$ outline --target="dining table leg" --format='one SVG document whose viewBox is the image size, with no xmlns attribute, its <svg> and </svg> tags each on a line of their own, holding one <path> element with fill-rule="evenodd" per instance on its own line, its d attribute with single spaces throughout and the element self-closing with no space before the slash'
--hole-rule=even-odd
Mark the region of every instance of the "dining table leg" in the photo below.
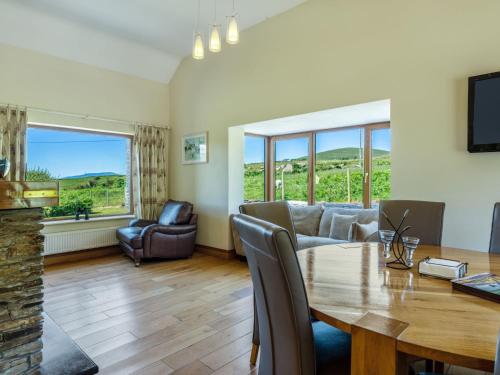
<svg viewBox="0 0 500 375">
<path fill-rule="evenodd" d="M 375 314 L 369 312 L 351 326 L 351 332 L 352 341 L 351 354 L 351 375 L 376 375 L 380 374 L 389 375 L 397 375 L 401 367 L 398 362 L 397 341 L 397 337 L 408 327 L 407 323 Z"/>
</svg>

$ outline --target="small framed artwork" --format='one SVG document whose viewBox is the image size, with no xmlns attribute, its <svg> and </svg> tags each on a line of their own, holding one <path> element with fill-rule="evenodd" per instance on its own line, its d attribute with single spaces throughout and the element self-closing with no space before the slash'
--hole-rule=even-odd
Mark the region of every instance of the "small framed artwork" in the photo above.
<svg viewBox="0 0 500 375">
<path fill-rule="evenodd" d="M 208 132 L 203 132 L 201 133 L 187 135 L 182 137 L 182 164 L 208 163 Z"/>
</svg>

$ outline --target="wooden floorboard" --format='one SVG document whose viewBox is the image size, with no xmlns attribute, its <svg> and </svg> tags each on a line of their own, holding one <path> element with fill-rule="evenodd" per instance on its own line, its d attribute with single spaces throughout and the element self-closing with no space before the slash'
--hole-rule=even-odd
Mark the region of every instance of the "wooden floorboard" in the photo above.
<svg viewBox="0 0 500 375">
<path fill-rule="evenodd" d="M 128 258 L 117 255 L 71 263 L 46 266 L 44 275 L 45 297 L 44 309 L 62 329 L 66 331 L 100 367 L 100 374 L 133 374 L 137 375 L 156 374 L 254 374 L 256 369 L 249 365 L 249 354 L 253 322 L 252 291 L 248 268 L 245 263 L 234 259 L 223 259 L 196 252 L 193 258 L 184 260 L 145 262 L 137 269 Z"/>
</svg>

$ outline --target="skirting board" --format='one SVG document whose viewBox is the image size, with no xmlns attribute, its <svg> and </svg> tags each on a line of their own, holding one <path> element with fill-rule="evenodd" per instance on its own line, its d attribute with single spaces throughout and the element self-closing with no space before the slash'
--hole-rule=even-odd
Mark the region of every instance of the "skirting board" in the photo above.
<svg viewBox="0 0 500 375">
<path fill-rule="evenodd" d="M 217 248 L 197 244 L 195 247 L 195 251 L 209 255 L 225 259 L 232 259 L 236 257 L 236 253 L 234 249 L 232 250 L 225 250 Z"/>
<path fill-rule="evenodd" d="M 50 266 L 58 264 L 74 262 L 87 259 L 92 259 L 112 255 L 123 253 L 119 246 L 108 246 L 110 247 L 95 248 L 97 249 L 82 250 L 70 252 L 59 254 L 48 255 L 44 256 L 44 266 Z"/>
</svg>

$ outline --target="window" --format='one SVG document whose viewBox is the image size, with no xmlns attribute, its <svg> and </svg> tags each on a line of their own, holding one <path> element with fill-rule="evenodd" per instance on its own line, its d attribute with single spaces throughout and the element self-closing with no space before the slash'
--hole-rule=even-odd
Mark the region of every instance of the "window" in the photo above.
<svg viewBox="0 0 500 375">
<path fill-rule="evenodd" d="M 315 167 L 315 202 L 321 202 L 347 203 L 350 204 L 363 205 L 364 179 L 364 128 L 352 128 L 354 129 L 319 132 L 316 134 Z"/>
<path fill-rule="evenodd" d="M 376 206 L 381 199 L 390 199 L 391 191 L 391 131 L 389 122 L 366 125 L 267 137 L 245 135 L 245 201 L 278 200 L 286 200 L 296 204 L 335 203 L 364 207 Z M 269 156 L 265 151 L 269 146 Z"/>
<path fill-rule="evenodd" d="M 309 179 L 309 136 L 299 136 L 297 137 L 277 137 L 273 140 L 274 152 L 274 196 L 275 200 L 286 200 L 298 204 L 307 204 L 310 196 Z"/>
<path fill-rule="evenodd" d="M 113 134 L 71 130 L 63 128 L 30 126 L 27 132 L 27 168 L 26 181 L 40 181 L 55 180 L 59 181 L 60 206 L 56 207 L 49 207 L 44 209 L 45 217 L 55 219 L 75 217 L 75 212 L 87 210 L 91 216 L 121 215 L 131 213 L 130 164 L 131 137 Z"/>
<path fill-rule="evenodd" d="M 265 190 L 265 180 L 266 138 L 264 137 L 249 135 L 245 135 L 244 158 L 244 201 L 249 202 L 264 201 L 266 197 Z"/>
<path fill-rule="evenodd" d="M 391 189 L 391 132 L 390 128 L 383 128 L 381 129 L 375 129 L 371 130 L 371 201 L 372 205 L 377 205 L 380 200 L 390 199 Z"/>
</svg>

